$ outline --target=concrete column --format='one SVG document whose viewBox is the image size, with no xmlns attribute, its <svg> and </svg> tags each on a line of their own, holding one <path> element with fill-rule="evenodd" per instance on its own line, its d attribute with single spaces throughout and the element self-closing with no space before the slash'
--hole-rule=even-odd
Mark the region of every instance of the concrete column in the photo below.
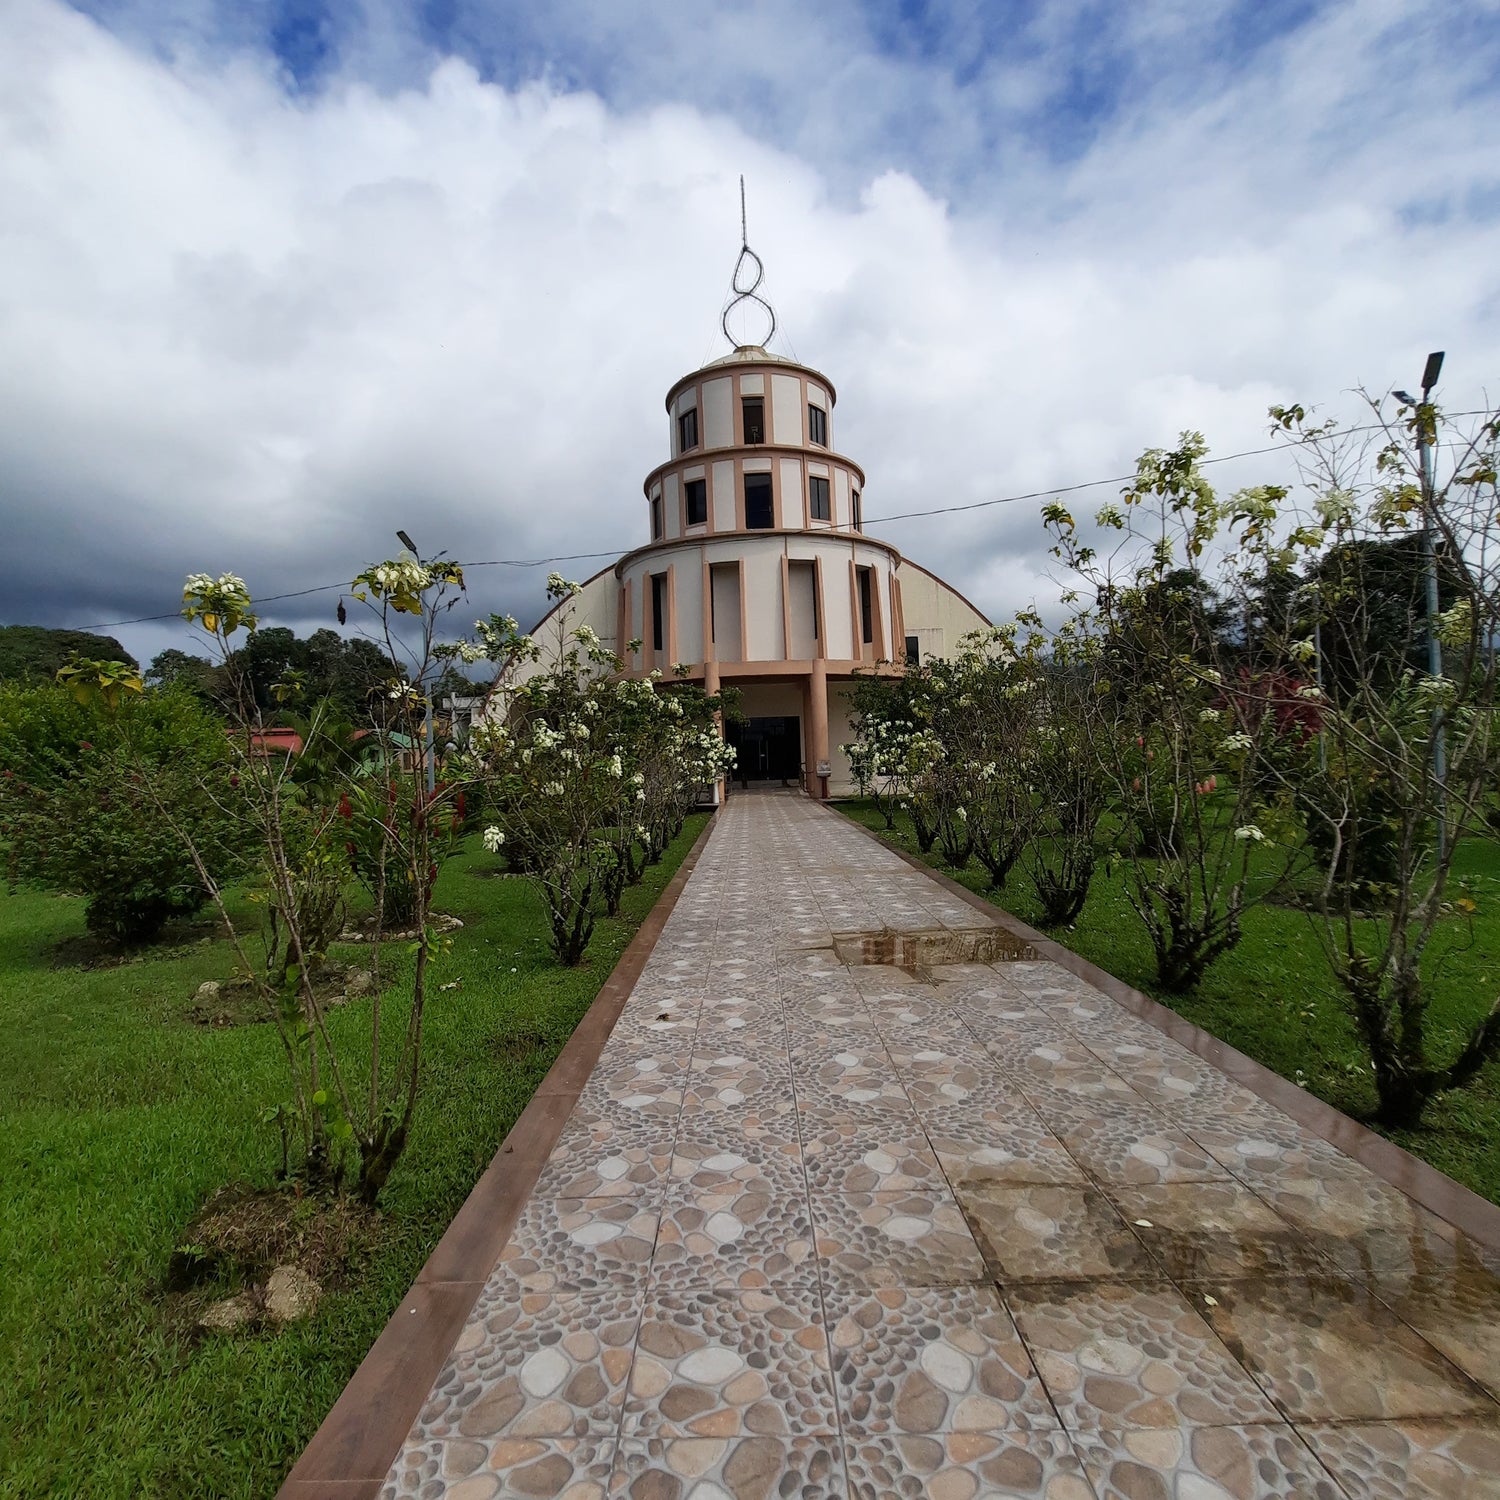
<svg viewBox="0 0 1500 1500">
<path fill-rule="evenodd" d="M 822 659 L 813 661 L 811 675 L 806 679 L 808 774 L 808 788 L 810 796 L 826 801 L 828 794 L 828 777 L 818 775 L 818 764 L 830 762 L 828 725 L 828 685 L 826 664 Z"/>
</svg>

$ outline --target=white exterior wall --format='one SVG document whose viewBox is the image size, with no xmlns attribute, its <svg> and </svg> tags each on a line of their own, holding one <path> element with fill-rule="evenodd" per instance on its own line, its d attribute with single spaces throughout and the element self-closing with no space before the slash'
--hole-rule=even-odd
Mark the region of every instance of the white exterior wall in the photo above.
<svg viewBox="0 0 1500 1500">
<path fill-rule="evenodd" d="M 988 623 L 980 613 L 954 590 L 933 575 L 913 564 L 903 563 L 898 572 L 901 588 L 905 633 L 918 635 L 922 660 L 954 655 L 964 634 L 987 628 Z"/>
<path fill-rule="evenodd" d="M 852 685 L 845 683 L 833 683 L 829 689 L 828 723 L 830 775 L 829 790 L 832 796 L 853 795 L 857 790 L 851 771 L 849 757 L 841 748 L 854 740 L 852 694 Z"/>
<path fill-rule="evenodd" d="M 781 548 L 764 545 L 745 549 L 745 582 L 748 594 L 746 661 L 774 661 L 783 659 L 783 628 L 781 604 Z"/>
<path fill-rule="evenodd" d="M 677 475 L 670 474 L 664 477 L 663 486 L 664 537 L 669 540 L 677 537 L 681 531 L 681 513 L 679 480 Z"/>
<path fill-rule="evenodd" d="M 781 525 L 790 528 L 802 528 L 806 523 L 806 508 L 801 460 L 783 458 L 779 460 L 781 500 Z"/>
<path fill-rule="evenodd" d="M 702 405 L 700 413 L 700 439 L 705 448 L 729 447 L 733 443 L 732 406 L 732 383 L 729 376 L 706 380 L 702 387 Z"/>
<path fill-rule="evenodd" d="M 737 561 L 729 561 L 711 566 L 711 586 L 714 591 L 713 609 L 714 621 L 714 655 L 717 662 L 736 662 L 743 659 L 741 635 L 741 596 Z"/>
<path fill-rule="evenodd" d="M 833 501 L 835 525 L 841 529 L 847 529 L 851 526 L 850 487 L 848 471 L 842 468 L 835 468 L 833 476 Z"/>
<path fill-rule="evenodd" d="M 818 654 L 819 640 L 813 633 L 816 582 L 815 565 L 811 560 L 789 558 L 787 612 L 791 635 L 789 655 L 792 659 L 802 661 L 814 659 Z"/>
<path fill-rule="evenodd" d="M 771 411 L 768 415 L 771 421 L 770 437 L 774 443 L 792 446 L 803 446 L 802 383 L 798 376 L 774 374 L 771 379 L 772 392 Z"/>
<path fill-rule="evenodd" d="M 732 461 L 717 461 L 713 464 L 712 475 L 711 517 L 715 531 L 733 531 L 736 525 L 737 505 L 735 467 Z"/>
</svg>

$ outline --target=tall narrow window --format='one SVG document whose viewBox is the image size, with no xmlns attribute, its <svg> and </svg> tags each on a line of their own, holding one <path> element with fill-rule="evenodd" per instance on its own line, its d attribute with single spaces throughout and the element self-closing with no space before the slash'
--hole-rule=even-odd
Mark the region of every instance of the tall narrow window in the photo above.
<svg viewBox="0 0 1500 1500">
<path fill-rule="evenodd" d="M 907 663 L 911 665 L 920 665 L 920 659 L 919 638 L 915 635 L 906 635 L 904 639 L 905 645 L 905 655 Z"/>
<path fill-rule="evenodd" d="M 774 525 L 774 513 L 771 475 L 767 473 L 751 473 L 744 476 L 744 484 L 746 527 L 750 529 L 771 529 Z"/>
<path fill-rule="evenodd" d="M 858 572 L 859 603 L 861 627 L 861 638 L 864 644 L 872 644 L 874 639 L 873 616 L 873 570 L 869 568 L 860 568 Z"/>
<path fill-rule="evenodd" d="M 685 489 L 686 511 L 686 523 L 689 527 L 706 524 L 707 518 L 707 505 L 706 480 L 686 480 Z"/>
<path fill-rule="evenodd" d="M 651 575 L 652 624 L 652 643 L 654 652 L 660 653 L 664 650 L 666 603 L 666 587 L 667 579 L 665 574 Z"/>
<path fill-rule="evenodd" d="M 762 444 L 766 441 L 765 436 L 764 401 L 762 397 L 742 397 L 743 441 L 747 444 Z"/>
<path fill-rule="evenodd" d="M 680 414 L 678 418 L 679 451 L 686 451 L 697 447 L 699 442 L 698 429 L 698 415 L 695 407 Z"/>
<path fill-rule="evenodd" d="M 826 522 L 831 519 L 829 482 L 827 478 L 816 476 L 809 476 L 809 510 L 811 519 Z"/>
<path fill-rule="evenodd" d="M 827 447 L 827 413 L 820 407 L 809 404 L 808 409 L 809 443 Z"/>
<path fill-rule="evenodd" d="M 855 531 L 862 531 L 862 508 L 861 493 L 855 489 L 852 493 L 852 526 Z"/>
<path fill-rule="evenodd" d="M 660 539 L 664 532 L 663 519 L 663 506 L 660 494 L 653 496 L 650 501 L 651 517 L 651 532 L 653 540 Z"/>
</svg>

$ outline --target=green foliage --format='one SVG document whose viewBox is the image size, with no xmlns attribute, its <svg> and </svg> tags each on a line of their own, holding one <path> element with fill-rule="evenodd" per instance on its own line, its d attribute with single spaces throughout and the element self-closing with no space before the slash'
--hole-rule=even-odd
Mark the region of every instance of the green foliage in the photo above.
<svg viewBox="0 0 1500 1500">
<path fill-rule="evenodd" d="M 188 1021 L 196 986 L 231 974 L 239 961 L 227 940 L 147 953 L 111 968 L 59 967 L 54 953 L 83 933 L 82 902 L 28 891 L 0 896 L 0 1022 L 7 1040 L 0 1058 L 0 1250 L 7 1276 L 0 1317 L 7 1380 L 0 1387 L 0 1494 L 118 1500 L 164 1497 L 269 1500 L 390 1317 L 703 825 L 694 817 L 664 861 L 626 895 L 620 920 L 600 923 L 591 966 L 563 971 L 548 954 L 546 923 L 524 882 L 486 878 L 492 861 L 475 845 L 443 867 L 436 899 L 463 919 L 441 977 L 449 989 L 430 1010 L 426 1078 L 407 1151 L 383 1194 L 378 1235 L 327 1290 L 313 1319 L 277 1330 L 191 1337 L 191 1317 L 160 1291 L 174 1249 L 205 1199 L 227 1181 L 270 1186 L 281 1167 L 281 1135 L 261 1117 L 285 1093 L 285 1062 L 272 1024 L 209 1028 Z M 408 1022 L 413 955 L 394 952 L 385 981 L 384 1050 L 395 1053 Z M 355 1054 L 370 1024 L 373 996 L 340 1007 L 331 1020 L 340 1047 Z M 258 910 L 233 889 L 228 902 L 237 922 L 254 924 Z M 366 949 L 335 949 L 342 961 L 367 964 Z"/>
<path fill-rule="evenodd" d="M 112 637 L 82 631 L 25 625 L 0 626 L 0 681 L 33 680 L 50 680 L 75 656 L 124 662 L 134 668 L 137 664 L 118 641 Z"/>
<path fill-rule="evenodd" d="M 724 703 L 686 682 L 659 688 L 656 678 L 621 678 L 622 665 L 587 625 L 574 625 L 571 601 L 579 587 L 554 574 L 548 580 L 549 595 L 558 605 L 554 637 L 542 644 L 520 634 L 513 619 L 496 618 L 481 629 L 483 655 L 510 662 L 513 676 L 496 690 L 506 718 L 490 717 L 470 737 L 470 753 L 497 821 L 485 835 L 495 852 L 506 848 L 513 866 L 530 874 L 548 913 L 554 951 L 564 965 L 582 963 L 597 918 L 596 905 L 613 915 L 625 887 L 636 882 L 674 839 L 702 787 L 724 775 L 734 761 L 715 724 Z"/>
<path fill-rule="evenodd" d="M 175 691 L 130 698 L 112 713 L 103 700 L 82 703 L 63 685 L 0 686 L 0 829 L 12 879 L 86 896 L 89 930 L 122 945 L 152 940 L 171 917 L 198 910 L 206 898 L 204 883 L 180 836 L 189 832 L 209 873 L 221 878 L 242 866 L 246 839 L 223 726 L 187 694 Z"/>
</svg>

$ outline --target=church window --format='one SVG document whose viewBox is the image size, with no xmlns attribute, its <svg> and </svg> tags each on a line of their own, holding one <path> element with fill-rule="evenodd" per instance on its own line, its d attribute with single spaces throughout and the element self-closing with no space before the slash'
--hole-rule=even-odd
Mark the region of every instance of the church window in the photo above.
<svg viewBox="0 0 1500 1500">
<path fill-rule="evenodd" d="M 679 451 L 686 451 L 697 447 L 699 442 L 698 429 L 698 416 L 696 408 L 692 408 L 678 415 Z"/>
<path fill-rule="evenodd" d="M 660 539 L 664 532 L 662 497 L 658 494 L 652 497 L 650 502 L 651 514 L 651 532 L 653 540 Z"/>
<path fill-rule="evenodd" d="M 873 644 L 874 636 L 873 613 L 874 606 L 873 593 L 873 569 L 861 567 L 858 571 L 858 583 L 861 632 L 861 641 L 866 644 Z"/>
<path fill-rule="evenodd" d="M 762 397 L 742 398 L 743 440 L 745 444 L 762 444 L 766 441 L 765 434 L 764 401 Z"/>
<path fill-rule="evenodd" d="M 827 478 L 816 476 L 809 476 L 809 506 L 811 519 L 826 522 L 831 519 L 829 482 Z"/>
<path fill-rule="evenodd" d="M 691 526 L 707 524 L 707 505 L 706 480 L 688 480 L 685 485 L 686 513 L 686 525 Z"/>
<path fill-rule="evenodd" d="M 771 475 L 767 473 L 748 473 L 744 476 L 745 522 L 747 529 L 770 529 L 774 527 L 774 513 Z"/>
<path fill-rule="evenodd" d="M 653 574 L 651 578 L 652 624 L 652 639 L 653 651 L 659 653 L 664 650 L 667 582 L 666 574 Z"/>
<path fill-rule="evenodd" d="M 809 443 L 827 447 L 827 414 L 822 408 L 815 405 L 809 404 L 808 408 L 809 430 Z"/>
<path fill-rule="evenodd" d="M 920 665 L 920 657 L 919 638 L 915 635 L 909 634 L 904 637 L 905 645 L 905 655 L 907 663 L 911 665 Z"/>
<path fill-rule="evenodd" d="M 861 493 L 855 489 L 852 493 L 852 526 L 854 531 L 862 531 L 862 508 Z"/>
</svg>

